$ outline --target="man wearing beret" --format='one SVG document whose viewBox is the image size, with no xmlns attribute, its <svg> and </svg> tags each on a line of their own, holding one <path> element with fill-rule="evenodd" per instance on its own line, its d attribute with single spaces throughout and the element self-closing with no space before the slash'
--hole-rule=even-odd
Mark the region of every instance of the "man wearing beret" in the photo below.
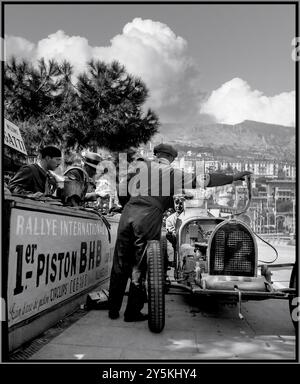
<svg viewBox="0 0 300 384">
<path fill-rule="evenodd" d="M 242 179 L 251 172 L 241 172 L 235 175 L 227 175 L 214 173 L 210 174 L 188 174 L 179 169 L 172 168 L 171 164 L 177 156 L 177 150 L 169 144 L 159 144 L 154 149 L 155 161 L 143 160 L 139 161 L 135 172 L 131 173 L 125 181 L 119 185 L 119 194 L 124 196 L 119 200 L 124 207 L 119 224 L 110 279 L 109 300 L 109 318 L 114 319 L 118 318 L 128 280 L 131 278 L 128 298 L 124 316 L 126 322 L 147 320 L 147 315 L 141 312 L 145 301 L 146 295 L 143 282 L 146 271 L 146 257 L 144 257 L 148 240 L 160 240 L 163 213 L 173 206 L 173 196 L 181 192 L 183 188 L 213 187 L 230 184 L 234 181 Z M 129 197 L 124 195 L 124 191 L 129 192 Z"/>
</svg>

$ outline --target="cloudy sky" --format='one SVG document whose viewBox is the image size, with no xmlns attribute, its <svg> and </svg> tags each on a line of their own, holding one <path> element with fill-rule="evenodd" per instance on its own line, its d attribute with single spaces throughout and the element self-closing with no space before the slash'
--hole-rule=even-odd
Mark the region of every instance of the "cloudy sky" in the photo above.
<svg viewBox="0 0 300 384">
<path fill-rule="evenodd" d="M 85 70 L 86 62 L 92 58 L 109 62 L 116 59 L 126 66 L 128 72 L 142 78 L 151 92 L 146 106 L 152 108 L 159 114 L 161 122 L 180 122 L 192 124 L 215 122 L 234 124 L 246 119 L 291 126 L 295 126 L 295 64 L 292 59 L 292 40 L 295 35 L 295 10 L 292 4 L 242 4 L 238 5 L 224 4 L 81 4 L 57 4 L 6 4 L 4 8 L 5 59 L 13 55 L 35 61 L 42 57 L 60 60 L 67 59 L 72 63 L 77 74 Z"/>
</svg>

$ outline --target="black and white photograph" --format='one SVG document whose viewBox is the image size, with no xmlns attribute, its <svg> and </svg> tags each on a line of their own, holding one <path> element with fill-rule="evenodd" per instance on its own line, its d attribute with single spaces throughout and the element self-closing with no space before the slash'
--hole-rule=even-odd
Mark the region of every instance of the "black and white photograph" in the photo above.
<svg viewBox="0 0 300 384">
<path fill-rule="evenodd" d="M 1 107 L 1 205 L 1 322 L 2 362 L 27 364 L 65 362 L 82 366 L 86 363 L 104 363 L 97 379 L 119 382 L 146 380 L 201 380 L 201 364 L 266 363 L 299 363 L 299 267 L 297 250 L 298 216 L 298 69 L 300 54 L 300 39 L 298 21 L 298 1 L 230 2 L 125 2 L 25 2 L 1 1 L 1 74 L 2 78 Z M 114 364 L 125 364 L 118 370 Z"/>
</svg>

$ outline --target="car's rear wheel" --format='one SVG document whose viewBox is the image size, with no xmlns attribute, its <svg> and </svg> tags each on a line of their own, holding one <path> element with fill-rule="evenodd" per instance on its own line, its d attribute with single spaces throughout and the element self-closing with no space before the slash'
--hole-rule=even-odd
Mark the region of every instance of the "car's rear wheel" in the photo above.
<svg viewBox="0 0 300 384">
<path fill-rule="evenodd" d="M 161 251 L 161 242 L 157 240 L 153 240 L 148 242 L 147 253 L 147 279 L 148 301 L 148 325 L 150 330 L 155 333 L 159 333 L 163 330 L 165 323 L 165 307 L 164 284 L 165 277 L 164 268 L 164 262 L 163 255 Z"/>
<path fill-rule="evenodd" d="M 297 316 L 299 316 L 298 312 L 299 310 L 298 305 L 298 297 L 297 293 L 294 293 L 296 294 L 289 298 L 289 308 L 292 321 L 295 329 L 298 323 L 298 319 Z M 297 275 L 297 271 L 296 264 L 294 264 L 291 275 L 289 287 L 294 289 L 297 290 L 297 280 L 296 282 Z"/>
</svg>

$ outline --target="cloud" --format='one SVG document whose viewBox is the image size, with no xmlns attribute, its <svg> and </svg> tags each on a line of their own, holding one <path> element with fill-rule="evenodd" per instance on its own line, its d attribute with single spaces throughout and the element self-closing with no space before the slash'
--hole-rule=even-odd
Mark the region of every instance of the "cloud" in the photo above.
<svg viewBox="0 0 300 384">
<path fill-rule="evenodd" d="M 136 18 L 130 23 L 126 24 L 121 35 L 115 36 L 111 41 L 111 46 L 103 48 L 94 48 L 94 56 L 108 61 L 116 59 L 125 65 L 128 71 L 141 77 L 145 82 L 151 91 L 150 101 L 153 108 L 169 107 L 182 102 L 182 97 L 183 84 L 191 80 L 191 72 L 195 72 L 195 67 L 192 60 L 187 54 L 187 43 L 182 37 L 177 37 L 171 29 L 164 24 L 150 20 L 144 20 L 140 18 Z M 188 91 L 192 92 L 192 88 Z"/>
<path fill-rule="evenodd" d="M 94 57 L 107 61 L 115 59 L 119 60 L 127 69 L 131 73 L 141 77 L 150 91 L 149 99 L 145 106 L 150 107 L 157 111 L 162 121 L 184 121 L 188 120 L 190 116 L 196 117 L 197 113 L 197 105 L 200 101 L 201 95 L 196 85 L 199 78 L 199 72 L 191 57 L 187 54 L 188 44 L 182 37 L 176 35 L 168 26 L 162 23 L 149 20 L 144 20 L 140 18 L 136 18 L 132 21 L 124 26 L 122 33 L 112 38 L 110 47 L 104 47 L 94 48 L 93 53 Z"/>
<path fill-rule="evenodd" d="M 43 58 L 46 60 L 55 59 L 59 62 L 66 60 L 70 61 L 74 68 L 75 74 L 78 74 L 86 69 L 86 64 L 92 57 L 92 52 L 93 48 L 89 46 L 87 39 L 79 36 L 67 36 L 64 31 L 60 30 L 55 33 L 51 34 L 46 38 L 41 40 L 36 44 L 34 44 L 27 40 L 21 37 L 11 36 L 5 36 L 5 60 L 8 60 L 11 56 L 15 56 L 18 60 L 23 59 L 29 60 L 35 65 L 39 59 Z"/>
<path fill-rule="evenodd" d="M 185 120 L 190 116 L 196 116 L 201 94 L 198 92 L 197 81 L 199 73 L 192 59 L 187 52 L 187 43 L 182 37 L 178 36 L 165 24 L 150 20 L 144 20 L 140 18 L 136 18 L 124 26 L 122 33 L 112 38 L 108 47 L 90 46 L 86 38 L 79 36 L 68 36 L 64 31 L 60 30 L 41 40 L 35 45 L 24 39 L 16 37 L 9 37 L 6 42 L 8 47 L 7 51 L 9 55 L 13 53 L 19 57 L 31 58 L 35 62 L 40 58 L 62 60 L 67 59 L 73 65 L 76 75 L 86 69 L 86 62 L 93 58 L 107 62 L 117 60 L 126 67 L 128 72 L 141 78 L 145 83 L 150 92 L 146 107 L 150 107 L 155 110 L 163 121 L 172 121 Z"/>
<path fill-rule="evenodd" d="M 273 124 L 277 124 L 287 126 L 295 126 L 295 91 L 286 92 L 270 97 L 266 96 L 260 91 L 251 89 L 250 85 L 245 81 L 239 78 L 235 78 L 223 84 L 219 89 L 213 91 L 207 100 L 200 106 L 200 112 L 212 115 L 218 123 L 232 124 L 236 124 L 246 120 L 253 120 Z"/>
<path fill-rule="evenodd" d="M 145 107 L 149 107 L 157 112 L 162 122 L 171 122 L 181 123 L 186 127 L 213 121 L 224 123 L 233 124 L 249 119 L 270 123 L 286 125 L 295 125 L 295 91 L 284 93 L 274 96 L 268 97 L 258 90 L 252 90 L 245 80 L 235 78 L 229 81 L 216 90 L 204 101 L 204 95 L 201 88 L 200 75 L 200 70 L 188 53 L 188 45 L 185 39 L 178 36 L 165 24 L 155 21 L 136 18 L 125 25 L 121 33 L 112 38 L 108 46 L 91 46 L 86 38 L 79 36 L 68 36 L 64 31 L 60 30 L 34 44 L 22 37 L 6 36 L 5 41 L 6 51 L 6 58 L 13 54 L 20 58 L 24 57 L 35 62 L 42 57 L 46 59 L 66 60 L 70 61 L 74 68 L 75 76 L 83 72 L 86 68 L 86 64 L 89 60 L 93 59 L 109 62 L 117 60 L 126 67 L 127 71 L 133 75 L 140 77 L 145 83 L 150 92 Z"/>
<path fill-rule="evenodd" d="M 4 45 L 4 56 L 5 60 L 8 60 L 11 56 L 15 56 L 17 58 L 31 59 L 32 57 L 35 53 L 36 48 L 34 44 L 27 40 L 21 37 L 11 36 L 5 36 Z"/>
<path fill-rule="evenodd" d="M 92 54 L 93 48 L 89 46 L 88 41 L 86 38 L 78 36 L 70 36 L 66 35 L 64 31 L 60 30 L 55 33 L 51 34 L 46 38 L 39 41 L 37 45 L 36 52 L 36 58 L 38 59 L 43 58 L 47 60 L 51 59 L 55 59 L 59 62 L 66 60 L 72 64 L 74 68 L 75 74 L 77 74 L 85 70 L 87 62 L 92 59 Z"/>
</svg>

